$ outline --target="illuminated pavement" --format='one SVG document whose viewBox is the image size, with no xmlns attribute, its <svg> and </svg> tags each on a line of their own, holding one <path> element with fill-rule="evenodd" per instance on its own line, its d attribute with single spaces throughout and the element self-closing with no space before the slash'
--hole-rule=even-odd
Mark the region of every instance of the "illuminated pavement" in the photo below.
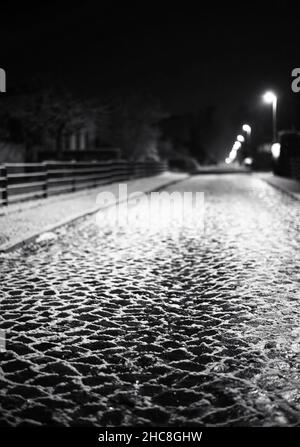
<svg viewBox="0 0 300 447">
<path fill-rule="evenodd" d="M 1 257 L 1 304 L 0 329 L 6 330 L 7 351 L 1 354 L 0 399 L 0 424 L 122 425 L 130 424 L 232 426 L 247 425 L 300 425 L 300 375 L 299 366 L 300 344 L 300 258 L 300 203 L 251 174 L 197 176 L 172 186 L 167 191 L 205 192 L 205 228 L 203 232 L 193 213 L 187 214 L 183 223 L 160 229 L 160 223 L 150 231 L 142 227 L 122 227 L 106 224 L 99 227 L 93 217 L 83 219 L 72 226 L 57 231 L 58 239 L 46 245 L 33 245 Z"/>
</svg>

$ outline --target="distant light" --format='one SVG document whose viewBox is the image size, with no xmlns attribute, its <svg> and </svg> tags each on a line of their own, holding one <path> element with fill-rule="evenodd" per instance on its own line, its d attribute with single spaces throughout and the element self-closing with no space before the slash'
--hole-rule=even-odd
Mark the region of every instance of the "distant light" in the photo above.
<svg viewBox="0 0 300 447">
<path fill-rule="evenodd" d="M 250 157 L 246 157 L 244 160 L 244 164 L 249 166 L 252 165 L 253 161 L 254 160 Z"/>
<path fill-rule="evenodd" d="M 281 150 L 281 146 L 280 143 L 274 143 L 271 147 L 271 151 L 274 158 L 277 159 L 279 158 Z"/>
<path fill-rule="evenodd" d="M 228 157 L 225 159 L 225 163 L 227 164 L 230 164 L 232 160 Z"/>
<path fill-rule="evenodd" d="M 251 131 L 251 127 L 247 124 L 244 124 L 242 127 L 243 131 L 244 131 L 248 133 L 252 132 Z"/>
<path fill-rule="evenodd" d="M 270 104 L 276 101 L 277 99 L 276 95 L 273 92 L 269 91 L 267 92 L 263 95 L 263 97 L 264 101 L 269 104 Z"/>
<path fill-rule="evenodd" d="M 237 151 L 234 149 L 232 149 L 229 155 L 229 158 L 232 162 L 236 157 Z"/>
<path fill-rule="evenodd" d="M 245 139 L 243 135 L 238 135 L 237 138 L 238 141 L 242 143 L 246 140 Z"/>
<path fill-rule="evenodd" d="M 238 150 L 241 148 L 241 144 L 240 141 L 236 141 L 233 146 L 233 150 L 237 151 Z"/>
</svg>

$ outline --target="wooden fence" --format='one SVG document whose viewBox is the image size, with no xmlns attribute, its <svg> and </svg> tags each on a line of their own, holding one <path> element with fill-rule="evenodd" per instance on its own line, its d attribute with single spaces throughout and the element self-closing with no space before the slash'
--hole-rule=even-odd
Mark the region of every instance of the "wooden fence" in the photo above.
<svg viewBox="0 0 300 447">
<path fill-rule="evenodd" d="M 59 162 L 0 164 L 0 205 L 7 205 L 11 203 L 38 198 L 46 198 L 53 195 L 61 193 L 73 192 L 79 190 L 98 186 L 115 182 L 120 182 L 137 178 L 146 177 L 159 174 L 167 169 L 166 163 L 152 162 L 138 162 L 132 163 L 125 161 L 111 160 L 113 161 L 83 163 L 79 162 Z"/>
</svg>

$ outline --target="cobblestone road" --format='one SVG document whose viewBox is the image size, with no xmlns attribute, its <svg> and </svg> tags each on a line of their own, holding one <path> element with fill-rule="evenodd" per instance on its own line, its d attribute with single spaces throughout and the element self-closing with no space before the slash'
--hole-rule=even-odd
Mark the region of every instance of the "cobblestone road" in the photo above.
<svg viewBox="0 0 300 447">
<path fill-rule="evenodd" d="M 0 400 L 0 425 L 36 424 L 93 425 L 99 426 L 132 424 L 229 426 L 252 425 L 299 425 L 300 415 L 299 326 L 300 302 L 299 283 L 300 204 L 296 200 L 274 189 L 253 175 L 194 176 L 172 187 L 168 191 L 205 191 L 205 233 L 187 216 L 183 227 L 174 225 L 163 232 L 157 229 L 146 234 L 143 229 L 108 226 L 98 228 L 94 217 L 83 219 L 75 224 L 57 231 L 58 240 L 42 245 L 33 245 L 1 257 L 1 304 L 0 329 L 6 330 L 7 350 L 1 353 Z"/>
</svg>

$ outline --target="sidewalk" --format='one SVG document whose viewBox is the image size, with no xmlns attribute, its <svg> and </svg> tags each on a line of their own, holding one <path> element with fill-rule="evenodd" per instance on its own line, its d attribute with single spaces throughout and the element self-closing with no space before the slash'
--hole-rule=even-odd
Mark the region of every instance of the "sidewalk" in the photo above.
<svg viewBox="0 0 300 447">
<path fill-rule="evenodd" d="M 251 173 L 250 169 L 244 166 L 234 166 L 223 163 L 223 164 L 212 165 L 208 166 L 201 166 L 193 171 L 194 176 L 195 175 L 202 174 L 220 174 L 247 173 Z"/>
<path fill-rule="evenodd" d="M 95 213 L 100 207 L 96 205 L 96 200 L 97 196 L 100 192 L 107 191 L 114 193 L 117 197 L 119 183 L 113 183 L 96 188 L 84 190 L 76 193 L 71 193 L 58 195 L 45 199 L 31 201 L 15 204 L 0 208 L 0 252 L 6 252 L 16 248 L 25 242 L 33 240 L 41 234 L 46 233 L 86 215 Z M 188 174 L 166 172 L 160 175 L 127 181 L 128 194 L 135 192 L 150 192 L 186 178 Z"/>
<path fill-rule="evenodd" d="M 293 197 L 298 200 L 300 200 L 300 182 L 296 180 L 288 178 L 277 176 L 272 173 L 261 173 L 259 175 L 258 173 L 259 177 L 260 178 L 276 188 L 277 188 Z"/>
</svg>

